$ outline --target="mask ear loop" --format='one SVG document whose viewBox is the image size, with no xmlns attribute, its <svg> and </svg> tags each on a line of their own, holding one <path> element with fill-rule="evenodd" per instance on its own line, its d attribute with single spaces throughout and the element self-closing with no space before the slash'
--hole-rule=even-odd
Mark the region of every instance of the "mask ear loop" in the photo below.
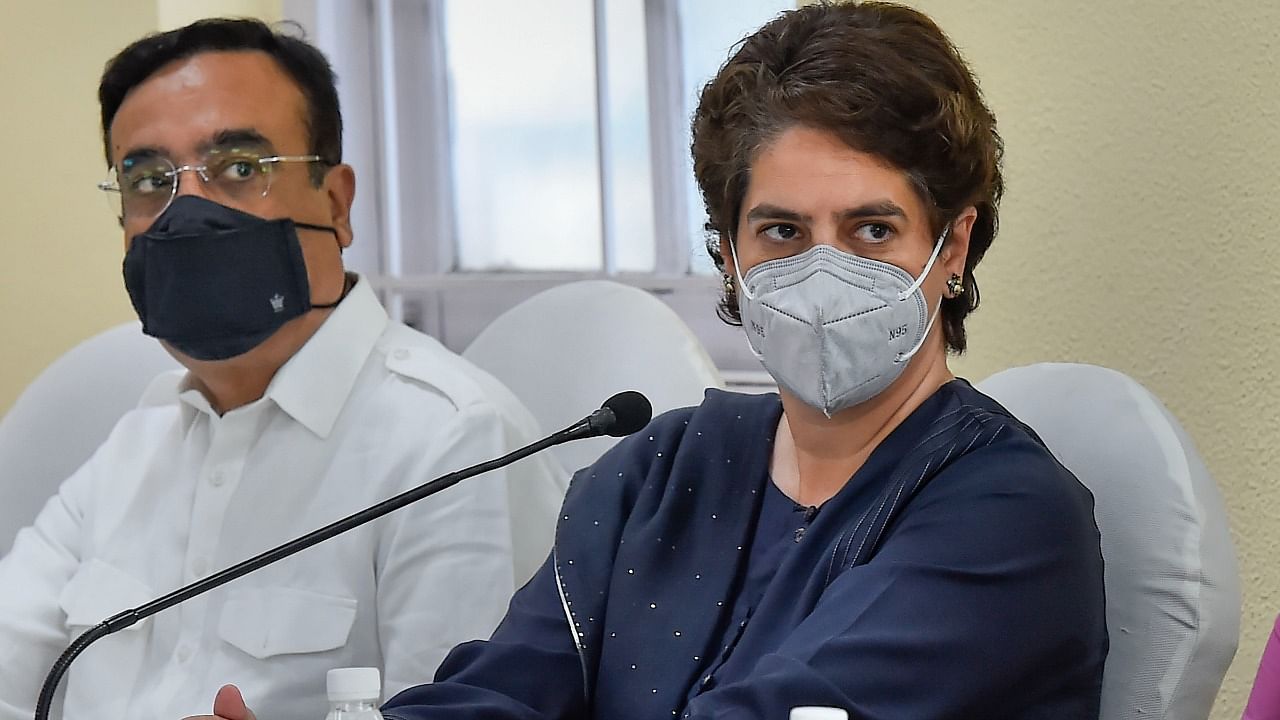
<svg viewBox="0 0 1280 720">
<path fill-rule="evenodd" d="M 326 226 L 294 221 L 293 224 L 295 228 L 300 228 L 311 230 L 331 233 L 334 237 L 341 257 L 344 249 L 340 242 L 336 228 L 330 226 Z M 319 309 L 331 309 L 337 307 L 345 298 L 354 285 L 349 280 L 344 271 L 343 284 L 343 288 L 338 298 L 334 302 L 321 304 L 311 303 L 312 310 Z"/>
<path fill-rule="evenodd" d="M 900 363 L 910 360 L 921 348 L 928 337 L 931 330 L 940 312 L 941 297 L 932 314 L 920 339 L 913 348 L 904 353 L 900 352 L 893 362 Z"/>
<path fill-rule="evenodd" d="M 899 294 L 898 301 L 904 301 L 919 289 L 931 270 L 950 231 L 952 225 L 948 224 L 939 236 L 932 253 L 924 269 L 909 289 Z M 919 341 L 907 353 L 900 352 L 893 362 L 900 363 L 908 361 L 920 350 L 927 339 L 940 311 L 941 305 L 941 297 L 933 310 Z"/>
<path fill-rule="evenodd" d="M 898 298 L 899 302 L 905 300 L 918 290 L 930 272 L 935 262 L 938 257 L 951 228 L 948 224 L 938 238 L 930 257 L 923 270 L 916 279 L 914 283 L 905 291 L 899 293 Z"/>
<path fill-rule="evenodd" d="M 729 243 L 734 266 L 734 272 L 737 282 L 737 292 L 741 293 L 747 300 L 755 300 L 754 295 L 748 291 L 740 271 L 740 265 L 736 252 L 736 242 L 731 236 Z M 749 337 L 745 334 L 743 336 L 752 355 L 759 361 L 763 363 L 764 357 L 762 353 L 757 350 L 751 342 Z"/>
<path fill-rule="evenodd" d="M 736 254 L 736 240 L 730 236 L 729 243 L 734 266 L 734 272 L 738 285 L 737 289 L 746 299 L 751 300 L 755 299 L 754 295 L 747 290 L 746 285 L 740 270 L 741 265 Z"/>
</svg>

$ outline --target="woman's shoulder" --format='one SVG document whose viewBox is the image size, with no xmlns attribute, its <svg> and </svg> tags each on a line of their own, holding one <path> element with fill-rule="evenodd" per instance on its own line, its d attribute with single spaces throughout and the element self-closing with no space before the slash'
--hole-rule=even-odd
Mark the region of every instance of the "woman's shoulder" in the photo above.
<svg viewBox="0 0 1280 720">
<path fill-rule="evenodd" d="M 919 455 L 917 461 L 936 463 L 940 473 L 950 475 L 946 483 L 930 483 L 935 490 L 964 491 L 979 493 L 1012 493 L 1022 497 L 1036 496 L 1042 506 L 1056 507 L 1071 506 L 1081 510 L 1092 508 L 1092 494 L 1056 457 L 1035 431 L 994 400 L 961 379 L 948 384 L 946 401 L 931 426 L 931 442 Z"/>
<path fill-rule="evenodd" d="M 621 493 L 625 497 L 633 499 L 645 487 L 660 493 L 661 486 L 689 471 L 702 472 L 708 465 L 708 453 L 713 452 L 731 459 L 740 457 L 772 436 L 781 412 L 780 400 L 776 394 L 744 394 L 708 388 L 700 405 L 664 411 L 642 429 L 618 442 L 590 466 L 576 472 L 570 491 L 611 494 Z"/>
<path fill-rule="evenodd" d="M 1025 444 L 1037 454 L 1051 460 L 1053 455 L 1032 428 L 1024 423 L 994 399 L 978 390 L 965 380 L 957 379 L 947 384 L 939 393 L 940 398 L 928 437 L 936 437 L 940 443 L 957 441 L 962 438 L 973 441 L 974 446 L 1008 449 Z"/>
<path fill-rule="evenodd" d="M 650 446 L 654 443 L 673 449 L 690 432 L 700 437 L 739 436 L 745 433 L 755 435 L 765 430 L 773 432 L 782 408 L 777 394 L 747 394 L 708 388 L 701 403 L 695 406 L 675 409 L 661 413 L 640 431 L 620 441 L 614 448 L 621 451 L 643 454 L 650 452 Z"/>
<path fill-rule="evenodd" d="M 695 406 L 673 410 L 663 413 L 652 421 L 653 425 L 665 427 L 684 426 L 686 421 L 695 421 L 700 424 L 717 423 L 740 420 L 749 417 L 753 418 L 774 416 L 775 424 L 777 415 L 782 410 L 779 396 L 775 393 L 752 394 L 729 391 L 716 388 L 706 388 L 702 402 Z"/>
</svg>

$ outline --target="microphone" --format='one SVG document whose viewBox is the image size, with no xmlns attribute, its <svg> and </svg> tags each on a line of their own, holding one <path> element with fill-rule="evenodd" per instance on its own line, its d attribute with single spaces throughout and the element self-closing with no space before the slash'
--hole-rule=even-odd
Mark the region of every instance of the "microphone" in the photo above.
<svg viewBox="0 0 1280 720">
<path fill-rule="evenodd" d="M 562 432 L 583 432 L 589 430 L 590 434 L 581 437 L 590 437 L 602 435 L 621 437 L 634 433 L 644 427 L 651 420 L 652 410 L 650 402 L 644 395 L 636 391 L 625 391 L 614 395 L 604 402 L 601 407 L 579 422 Z"/>
<path fill-rule="evenodd" d="M 242 576 L 455 485 L 465 479 L 504 467 L 547 448 L 576 440 L 605 435 L 620 437 L 636 432 L 649 422 L 652 412 L 651 404 L 643 394 L 635 391 L 624 391 L 611 397 L 587 417 L 560 431 L 498 458 L 480 463 L 439 477 L 407 491 L 172 592 L 139 607 L 123 611 L 90 628 L 73 641 L 51 668 L 42 687 L 36 707 L 35 720 L 47 720 L 58 685 L 75 658 L 97 640 L 129 627 L 154 614 L 223 585 Z"/>
</svg>

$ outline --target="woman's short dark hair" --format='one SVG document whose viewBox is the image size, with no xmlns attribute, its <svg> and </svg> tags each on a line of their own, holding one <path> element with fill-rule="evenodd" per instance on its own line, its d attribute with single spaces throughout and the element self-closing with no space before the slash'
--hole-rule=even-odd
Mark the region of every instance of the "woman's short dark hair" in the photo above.
<svg viewBox="0 0 1280 720">
<path fill-rule="evenodd" d="M 215 18 L 201 20 L 181 28 L 149 35 L 131 44 L 110 60 L 104 69 L 98 92 L 101 109 L 102 133 L 107 162 L 111 164 L 110 127 L 115 115 L 129 93 L 170 62 L 188 58 L 203 52 L 226 51 L 261 51 L 272 57 L 301 90 L 307 105 L 305 120 L 310 153 L 320 156 L 324 162 L 312 165 L 312 180 L 319 186 L 328 167 L 342 162 L 342 121 L 335 76 L 331 66 L 321 51 L 298 37 L 278 31 L 259 20 L 248 18 Z"/>
<path fill-rule="evenodd" d="M 963 277 L 965 293 L 942 301 L 941 319 L 948 348 L 959 353 L 966 348 L 964 318 L 978 306 L 979 296 L 973 272 L 997 233 L 999 203 L 1003 190 L 1001 167 L 1003 143 L 973 75 L 960 54 L 934 22 L 916 10 L 891 3 L 865 2 L 844 4 L 816 4 L 784 13 L 741 42 L 732 56 L 703 90 L 692 122 L 694 170 L 709 217 L 707 248 L 720 271 L 726 267 L 720 252 L 721 238 L 732 241 L 749 181 L 751 163 L 762 149 L 789 127 L 800 126 L 832 132 L 853 149 L 880 157 L 905 173 L 929 211 L 934 236 L 969 205 L 977 209 Z M 734 291 L 727 291 L 719 306 L 720 317 L 733 324 L 741 324 Z"/>
</svg>

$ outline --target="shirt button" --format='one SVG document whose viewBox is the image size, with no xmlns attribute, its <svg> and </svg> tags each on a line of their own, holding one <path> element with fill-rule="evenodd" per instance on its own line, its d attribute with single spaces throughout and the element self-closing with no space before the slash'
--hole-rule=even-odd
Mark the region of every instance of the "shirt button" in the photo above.
<svg viewBox="0 0 1280 720">
<path fill-rule="evenodd" d="M 401 348 L 402 349 L 397 349 L 392 353 L 393 358 L 400 361 L 404 361 L 409 359 L 410 354 L 408 350 Z"/>
<path fill-rule="evenodd" d="M 181 663 L 186 663 L 190 658 L 192 653 L 189 647 L 185 645 L 177 649 L 176 656 L 177 660 Z"/>
<path fill-rule="evenodd" d="M 214 487 L 220 487 L 226 482 L 226 473 L 221 470 L 217 470 L 210 475 L 209 482 Z"/>
</svg>

